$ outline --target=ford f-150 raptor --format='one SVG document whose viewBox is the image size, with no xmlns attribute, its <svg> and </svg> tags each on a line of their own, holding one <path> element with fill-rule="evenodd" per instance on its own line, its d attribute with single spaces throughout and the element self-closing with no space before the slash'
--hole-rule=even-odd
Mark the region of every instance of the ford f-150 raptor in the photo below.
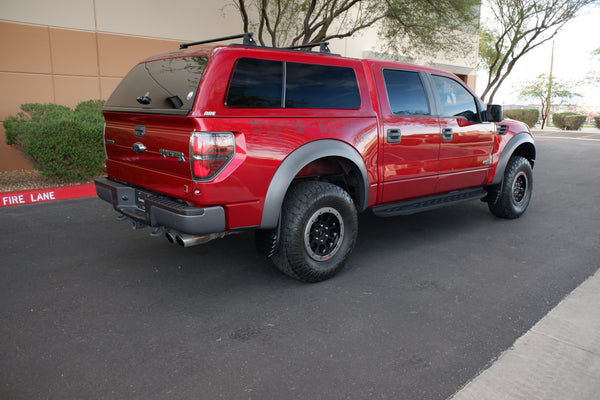
<svg viewBox="0 0 600 400">
<path fill-rule="evenodd" d="M 503 119 L 501 106 L 485 106 L 454 74 L 431 68 L 386 61 L 352 59 L 323 52 L 259 47 L 246 33 L 243 44 L 217 45 L 200 42 L 181 45 L 181 49 L 147 58 L 133 68 L 112 93 L 104 107 L 107 178 L 96 179 L 97 194 L 137 227 L 153 226 L 155 235 L 165 234 L 168 240 L 187 247 L 242 230 L 254 229 L 258 248 L 266 254 L 281 271 L 301 281 L 316 282 L 329 278 L 341 269 L 356 241 L 358 229 L 357 214 L 370 208 L 377 217 L 405 215 L 473 199 L 483 199 L 496 217 L 517 218 L 525 212 L 532 195 L 532 170 L 536 155 L 534 141 L 526 124 Z"/>
</svg>

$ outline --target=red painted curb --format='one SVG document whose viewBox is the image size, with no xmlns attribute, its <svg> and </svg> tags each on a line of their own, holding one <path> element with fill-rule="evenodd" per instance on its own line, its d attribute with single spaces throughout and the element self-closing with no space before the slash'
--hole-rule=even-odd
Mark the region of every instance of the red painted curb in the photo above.
<svg viewBox="0 0 600 400">
<path fill-rule="evenodd" d="M 37 203 L 61 200 L 96 196 L 95 186 L 93 183 L 87 184 L 61 187 L 38 189 L 0 193 L 0 207 L 17 206 L 17 205 Z"/>
</svg>

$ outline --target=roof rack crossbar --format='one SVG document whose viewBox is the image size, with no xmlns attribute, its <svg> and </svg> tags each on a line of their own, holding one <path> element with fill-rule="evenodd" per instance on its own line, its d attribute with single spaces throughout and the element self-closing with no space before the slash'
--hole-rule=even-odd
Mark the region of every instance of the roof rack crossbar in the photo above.
<svg viewBox="0 0 600 400">
<path fill-rule="evenodd" d="M 291 49 L 291 50 L 295 49 L 310 48 L 314 47 L 319 46 L 320 50 L 319 51 L 323 53 L 329 53 L 331 52 L 328 46 L 330 42 L 317 42 L 319 43 L 314 43 L 301 45 L 286 47 L 283 49 Z"/>
<path fill-rule="evenodd" d="M 252 36 L 253 36 L 253 32 L 246 32 L 246 33 L 224 37 L 195 42 L 180 44 L 179 49 L 185 49 L 189 47 L 198 45 L 211 43 L 228 40 L 243 38 L 243 45 L 254 46 L 256 45 L 256 43 Z"/>
</svg>

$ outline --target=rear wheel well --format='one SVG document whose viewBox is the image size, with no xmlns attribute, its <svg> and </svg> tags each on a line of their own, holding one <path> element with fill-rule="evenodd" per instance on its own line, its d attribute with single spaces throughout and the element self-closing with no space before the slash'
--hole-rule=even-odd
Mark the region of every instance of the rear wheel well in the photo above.
<svg viewBox="0 0 600 400">
<path fill-rule="evenodd" d="M 305 181 L 307 180 L 327 182 L 340 187 L 346 191 L 351 197 L 358 208 L 364 195 L 364 186 L 361 181 L 361 176 L 359 168 L 351 161 L 342 157 L 331 156 L 318 159 L 311 162 L 302 168 L 294 178 L 293 182 Z"/>
<path fill-rule="evenodd" d="M 314 160 L 305 165 L 294 177 L 286 189 L 286 195 L 299 183 L 306 181 L 314 181 L 325 182 L 336 185 L 344 190 L 351 198 L 357 210 L 361 211 L 361 204 L 366 204 L 366 191 L 361 172 L 359 167 L 347 158 L 336 156 L 329 156 Z M 276 227 L 267 229 L 258 229 L 255 234 L 256 244 L 258 250 L 270 258 L 275 252 L 279 243 L 280 225 Z"/>
<path fill-rule="evenodd" d="M 368 174 L 364 159 L 360 153 L 348 144 L 337 140 L 324 139 L 306 143 L 289 154 L 281 163 L 275 172 L 268 187 L 264 200 L 260 228 L 265 229 L 271 229 L 276 228 L 279 222 L 281 208 L 291 184 L 295 180 L 321 180 L 327 182 L 333 182 L 343 188 L 350 194 L 359 212 L 364 211 L 367 207 L 369 194 L 368 189 Z"/>
</svg>

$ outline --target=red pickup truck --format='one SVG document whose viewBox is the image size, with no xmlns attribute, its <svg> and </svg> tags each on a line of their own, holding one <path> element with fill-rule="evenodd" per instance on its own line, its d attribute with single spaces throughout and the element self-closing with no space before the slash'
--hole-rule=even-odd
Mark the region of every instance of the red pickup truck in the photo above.
<svg viewBox="0 0 600 400">
<path fill-rule="evenodd" d="M 243 230 L 254 229 L 258 248 L 266 254 L 281 271 L 301 281 L 316 282 L 329 278 L 341 269 L 356 242 L 358 227 L 357 214 L 370 208 L 376 216 L 404 215 L 475 199 L 483 199 L 496 217 L 515 218 L 523 214 L 532 196 L 532 170 L 536 153 L 534 141 L 526 124 L 503 119 L 501 106 L 486 106 L 455 76 L 442 70 L 393 62 L 347 58 L 323 52 L 258 47 L 247 33 L 242 44 L 224 46 L 185 44 L 179 50 L 150 57 L 135 66 L 112 93 L 104 108 L 107 178 L 96 179 L 97 195 L 113 205 L 123 218 L 132 221 L 135 227 L 154 226 L 154 236 L 165 234 L 168 240 L 188 247 Z"/>
</svg>

